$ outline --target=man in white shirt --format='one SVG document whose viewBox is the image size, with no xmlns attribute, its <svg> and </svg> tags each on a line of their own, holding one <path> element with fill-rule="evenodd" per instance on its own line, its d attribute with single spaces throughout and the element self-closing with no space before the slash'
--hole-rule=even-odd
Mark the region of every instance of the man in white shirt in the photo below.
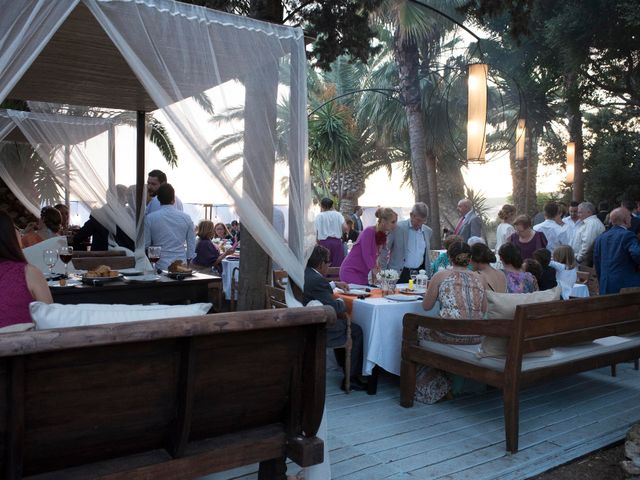
<svg viewBox="0 0 640 480">
<path fill-rule="evenodd" d="M 156 263 L 158 268 L 165 269 L 177 259 L 187 263 L 195 257 L 195 241 L 194 226 L 190 217 L 186 214 L 177 210 L 174 206 L 175 194 L 173 187 L 166 182 L 157 189 L 157 196 L 161 206 L 158 210 L 145 216 L 144 227 L 145 247 L 154 246 L 161 246 L 160 260 Z"/>
<path fill-rule="evenodd" d="M 340 267 L 344 258 L 344 250 L 342 244 L 342 237 L 343 229 L 346 229 L 346 223 L 343 215 L 333 209 L 333 201 L 326 197 L 321 200 L 321 213 L 316 216 L 315 223 L 318 244 L 323 246 L 329 250 L 333 267 Z"/>
<path fill-rule="evenodd" d="M 159 170 L 153 170 L 148 174 L 147 185 L 147 190 L 148 196 L 152 198 L 147 205 L 145 212 L 145 216 L 155 211 L 159 210 L 161 205 L 157 198 L 157 191 L 160 186 L 167 183 L 167 177 L 165 173 Z M 183 211 L 183 205 L 180 199 L 176 195 L 175 199 L 174 208 L 176 208 L 180 211 Z"/>
<path fill-rule="evenodd" d="M 573 201 L 570 204 L 568 211 L 569 215 L 562 219 L 566 229 L 567 235 L 568 244 L 571 245 L 572 243 L 576 228 L 580 222 L 578 214 L 578 210 L 579 202 Z"/>
<path fill-rule="evenodd" d="M 555 202 L 547 202 L 544 206 L 544 213 L 545 219 L 543 222 L 533 226 L 533 230 L 544 234 L 547 240 L 547 248 L 551 253 L 559 245 L 569 245 L 567 228 L 560 218 L 560 212 L 558 204 Z"/>
<path fill-rule="evenodd" d="M 578 214 L 581 224 L 577 225 L 571 246 L 573 247 L 576 259 L 578 263 L 589 267 L 593 267 L 593 247 L 596 238 L 605 231 L 605 226 L 596 215 L 596 208 L 591 202 L 581 202 L 578 207 Z"/>
</svg>

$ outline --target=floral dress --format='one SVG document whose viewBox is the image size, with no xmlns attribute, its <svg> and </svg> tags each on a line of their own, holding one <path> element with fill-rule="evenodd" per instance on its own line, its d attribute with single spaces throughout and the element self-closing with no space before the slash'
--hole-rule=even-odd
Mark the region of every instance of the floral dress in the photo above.
<svg viewBox="0 0 640 480">
<path fill-rule="evenodd" d="M 481 319 L 484 315 L 483 308 L 485 293 L 481 278 L 477 273 L 468 271 L 454 271 L 439 284 L 438 299 L 440 303 L 440 316 L 444 318 L 459 319 Z M 452 381 L 443 371 L 423 366 L 417 372 L 415 399 L 423 403 L 432 404 L 443 398 L 451 390 Z M 422 341 L 430 341 L 447 344 L 462 344 L 467 345 L 480 343 L 482 336 L 470 335 L 459 335 L 422 328 L 418 328 L 418 338 Z"/>
<path fill-rule="evenodd" d="M 506 277 L 507 283 L 507 293 L 529 293 L 538 291 L 538 284 L 536 279 L 530 272 L 514 272 L 502 270 Z"/>
</svg>

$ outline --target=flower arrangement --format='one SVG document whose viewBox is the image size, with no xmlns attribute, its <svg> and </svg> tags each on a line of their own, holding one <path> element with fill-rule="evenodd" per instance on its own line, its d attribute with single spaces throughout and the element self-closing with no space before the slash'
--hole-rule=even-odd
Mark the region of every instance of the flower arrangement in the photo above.
<svg viewBox="0 0 640 480">
<path fill-rule="evenodd" d="M 381 270 L 378 274 L 378 278 L 382 280 L 398 280 L 399 278 L 399 273 L 395 270 L 391 269 L 387 269 L 385 270 Z"/>
</svg>

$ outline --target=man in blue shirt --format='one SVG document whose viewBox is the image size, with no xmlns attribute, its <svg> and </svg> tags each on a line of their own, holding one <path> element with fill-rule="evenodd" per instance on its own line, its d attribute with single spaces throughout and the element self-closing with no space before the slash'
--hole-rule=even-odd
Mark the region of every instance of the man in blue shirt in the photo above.
<svg viewBox="0 0 640 480">
<path fill-rule="evenodd" d="M 152 198 L 146 206 L 145 215 L 149 214 L 160 209 L 160 203 L 157 197 L 158 188 L 162 185 L 167 183 L 167 177 L 165 173 L 159 170 L 153 170 L 148 174 L 147 185 L 147 195 Z M 183 211 L 183 205 L 180 199 L 176 195 L 174 206 L 178 211 Z"/>
<path fill-rule="evenodd" d="M 629 230 L 631 223 L 631 214 L 626 208 L 617 208 L 611 212 L 610 217 L 612 228 L 596 238 L 594 249 L 594 264 L 599 280 L 600 294 L 609 294 L 618 293 L 622 288 L 640 286 L 640 272 L 637 268 L 640 264 L 640 242 L 634 233 Z"/>
<path fill-rule="evenodd" d="M 174 207 L 175 195 L 173 187 L 169 183 L 164 183 L 157 189 L 157 197 L 160 204 L 159 210 L 152 212 L 145 216 L 144 228 L 145 240 L 145 247 L 154 246 L 161 246 L 161 257 L 157 264 L 158 268 L 165 269 L 177 259 L 187 263 L 195 257 L 195 243 L 194 224 L 189 216 Z"/>
</svg>

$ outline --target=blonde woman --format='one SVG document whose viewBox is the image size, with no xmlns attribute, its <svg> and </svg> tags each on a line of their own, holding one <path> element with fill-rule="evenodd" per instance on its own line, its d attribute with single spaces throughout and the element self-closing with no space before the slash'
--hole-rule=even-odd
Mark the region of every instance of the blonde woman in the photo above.
<svg viewBox="0 0 640 480">
<path fill-rule="evenodd" d="M 376 226 L 367 227 L 360 234 L 357 241 L 353 246 L 350 252 L 341 264 L 340 273 L 340 280 L 347 283 L 353 283 L 363 285 L 368 285 L 368 276 L 371 271 L 377 274 L 377 260 L 381 249 L 386 243 L 387 235 L 396 228 L 397 222 L 397 215 L 391 208 L 379 208 L 375 215 L 378 220 Z"/>
<path fill-rule="evenodd" d="M 516 216 L 516 209 L 513 205 L 505 204 L 498 213 L 498 217 L 501 221 L 497 228 L 496 235 L 496 243 L 494 251 L 497 253 L 502 245 L 507 242 L 509 238 L 515 231 L 513 224 L 513 222 Z"/>
<path fill-rule="evenodd" d="M 196 255 L 192 262 L 195 267 L 201 270 L 210 270 L 214 267 L 218 272 L 222 271 L 221 261 L 227 256 L 234 253 L 235 249 L 230 249 L 221 254 L 218 249 L 211 240 L 215 234 L 215 228 L 213 222 L 207 220 L 203 220 L 198 225 L 197 232 L 198 240 L 195 249 Z"/>
</svg>

